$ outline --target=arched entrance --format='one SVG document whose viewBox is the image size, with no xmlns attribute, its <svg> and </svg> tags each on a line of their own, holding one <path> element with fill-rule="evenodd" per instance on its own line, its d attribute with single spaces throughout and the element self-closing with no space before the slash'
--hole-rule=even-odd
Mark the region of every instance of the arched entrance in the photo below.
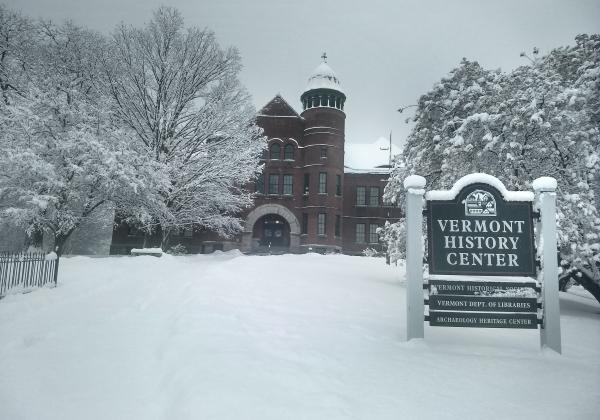
<svg viewBox="0 0 600 420">
<path fill-rule="evenodd" d="M 264 248 L 264 250 L 283 251 L 289 249 L 290 241 L 290 228 L 289 224 L 282 216 L 275 214 L 269 214 L 258 219 L 253 228 L 253 239 L 258 240 L 259 247 Z"/>
<path fill-rule="evenodd" d="M 248 215 L 245 222 L 245 227 L 242 238 L 242 251 L 247 253 L 258 252 L 256 253 L 269 252 L 299 252 L 300 234 L 300 225 L 294 213 L 284 206 L 277 204 L 264 204 L 252 210 Z"/>
</svg>

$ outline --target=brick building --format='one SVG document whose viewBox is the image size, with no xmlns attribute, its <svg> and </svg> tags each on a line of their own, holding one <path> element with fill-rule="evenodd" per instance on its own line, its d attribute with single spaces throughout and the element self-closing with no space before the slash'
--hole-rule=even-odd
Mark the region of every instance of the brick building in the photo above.
<svg viewBox="0 0 600 420">
<path fill-rule="evenodd" d="M 257 193 L 254 206 L 244 214 L 244 230 L 238 237 L 223 239 L 208 231 L 190 229 L 173 238 L 172 243 L 184 245 L 188 252 L 207 253 L 217 249 L 226 250 L 237 248 L 247 253 L 296 252 L 341 252 L 359 255 L 366 247 L 381 248 L 376 230 L 388 220 L 397 220 L 401 209 L 383 204 L 382 195 L 389 171 L 389 165 L 359 170 L 345 167 L 345 116 L 344 107 L 346 97 L 334 72 L 324 60 L 309 77 L 307 89 L 301 94 L 302 111 L 299 115 L 281 96 L 277 95 L 257 113 L 257 122 L 268 138 L 268 148 L 263 157 L 264 171 L 252 187 Z M 111 253 L 128 253 L 131 248 L 142 246 L 143 234 L 121 224 L 113 232 Z"/>
</svg>

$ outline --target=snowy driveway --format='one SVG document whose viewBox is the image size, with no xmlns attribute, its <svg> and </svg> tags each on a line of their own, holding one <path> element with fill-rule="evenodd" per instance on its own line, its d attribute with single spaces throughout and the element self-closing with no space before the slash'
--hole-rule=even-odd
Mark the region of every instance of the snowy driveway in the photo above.
<svg viewBox="0 0 600 420">
<path fill-rule="evenodd" d="M 405 304 L 402 268 L 386 266 L 381 259 L 342 256 L 290 255 L 265 257 L 218 253 L 209 256 L 112 258 L 63 258 L 58 288 L 11 296 L 0 301 L 0 418 L 9 420 L 80 419 L 278 419 L 546 419 L 594 419 L 600 409 L 600 306 L 586 297 L 562 295 L 563 356 L 539 351 L 539 333 L 529 330 L 492 330 L 425 327 L 426 342 L 403 343 Z"/>
</svg>

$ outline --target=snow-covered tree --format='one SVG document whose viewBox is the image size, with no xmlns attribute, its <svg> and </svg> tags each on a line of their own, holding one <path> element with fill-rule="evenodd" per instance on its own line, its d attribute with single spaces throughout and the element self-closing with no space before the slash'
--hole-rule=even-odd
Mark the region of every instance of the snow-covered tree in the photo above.
<svg viewBox="0 0 600 420">
<path fill-rule="evenodd" d="M 402 181 L 408 175 L 414 173 L 426 176 L 428 188 L 447 189 L 460 177 L 472 172 L 486 172 L 498 177 L 511 189 L 531 189 L 530 183 L 539 176 L 554 176 L 558 181 L 558 208 L 559 242 L 565 278 L 573 276 L 600 301 L 600 157 L 600 35 L 579 35 L 573 47 L 557 48 L 541 58 L 535 49 L 531 62 L 508 73 L 485 70 L 475 62 L 465 60 L 429 92 L 420 98 L 414 118 L 415 126 L 408 138 L 405 149 L 395 166 L 391 179 L 386 189 L 386 198 L 402 203 L 403 197 Z"/>
<path fill-rule="evenodd" d="M 131 134 L 117 125 L 109 113 L 110 105 L 95 87 L 95 82 L 103 40 L 101 36 L 68 23 L 57 25 L 47 22 L 40 22 L 30 27 L 27 34 L 29 50 L 19 52 L 29 58 L 28 65 L 20 67 L 21 75 L 14 68 L 9 80 L 20 80 L 17 94 L 0 103 L 0 216 L 22 226 L 31 234 L 35 232 L 43 233 L 53 238 L 56 251 L 60 254 L 68 238 L 84 221 L 93 219 L 101 206 L 120 201 L 121 197 L 138 204 L 153 203 L 153 191 L 160 188 L 160 170 L 138 150 Z"/>
<path fill-rule="evenodd" d="M 240 84 L 238 76 L 241 67 L 239 55 L 235 49 L 221 50 L 212 32 L 195 28 L 185 29 L 180 13 L 172 8 L 162 7 L 155 12 L 152 20 L 143 29 L 121 25 L 114 31 L 110 49 L 105 57 L 104 85 L 114 101 L 115 115 L 134 131 L 155 161 L 165 166 L 169 177 L 169 188 L 162 192 L 163 203 L 169 211 L 154 214 L 154 220 L 163 238 L 163 249 L 167 248 L 170 233 L 183 227 L 202 226 L 226 235 L 236 232 L 241 228 L 239 212 L 252 203 L 252 194 L 242 187 L 260 172 L 259 157 L 265 145 L 261 130 L 254 124 L 254 112 L 249 96 Z"/>
<path fill-rule="evenodd" d="M 4 104 L 9 104 L 12 96 L 16 95 L 20 95 L 24 85 L 27 81 L 27 70 L 30 70 L 33 63 L 31 55 L 34 51 L 33 44 L 35 30 L 33 22 L 26 17 L 5 7 L 4 5 L 0 4 L 0 91 L 1 99 Z"/>
</svg>

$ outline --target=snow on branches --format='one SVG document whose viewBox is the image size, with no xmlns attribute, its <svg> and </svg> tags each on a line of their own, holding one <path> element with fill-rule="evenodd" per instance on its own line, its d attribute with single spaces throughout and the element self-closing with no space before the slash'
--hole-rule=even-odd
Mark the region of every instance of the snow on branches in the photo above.
<svg viewBox="0 0 600 420">
<path fill-rule="evenodd" d="M 511 190 L 531 190 L 530 182 L 539 176 L 552 176 L 558 180 L 558 217 L 561 254 L 565 261 L 597 272 L 600 254 L 600 35 L 578 35 L 575 46 L 554 49 L 545 56 L 535 55 L 530 64 L 522 66 L 509 73 L 486 70 L 477 63 L 465 59 L 427 93 L 420 98 L 414 118 L 415 126 L 408 138 L 403 154 L 399 156 L 385 193 L 388 199 L 402 202 L 403 198 L 402 180 L 409 174 L 415 173 L 426 177 L 429 189 L 449 189 L 459 177 L 474 172 L 485 172 L 498 177 Z M 600 275 L 595 276 L 600 285 Z"/>
<path fill-rule="evenodd" d="M 149 230 L 156 229 L 163 234 L 163 246 L 167 246 L 170 232 L 184 227 L 203 226 L 225 235 L 240 231 L 240 210 L 252 204 L 252 194 L 243 188 L 260 171 L 259 156 L 266 145 L 261 130 L 254 123 L 255 113 L 248 95 L 237 78 L 242 63 L 236 49 L 221 50 L 211 31 L 183 27 L 182 17 L 176 10 L 164 7 L 157 10 L 151 22 L 141 29 L 119 25 L 110 39 L 69 22 L 59 25 L 43 21 L 33 21 L 0 6 L 0 217 L 25 227 L 28 232 L 49 234 L 60 251 L 72 232 L 84 222 L 96 218 L 96 210 L 105 205 L 115 208 L 121 218 Z"/>
<path fill-rule="evenodd" d="M 163 7 L 155 12 L 153 20 L 142 29 L 121 25 L 114 32 L 105 62 L 104 87 L 115 103 L 115 115 L 127 126 L 132 129 L 154 160 L 164 166 L 169 178 L 169 187 L 160 193 L 167 211 L 153 214 L 163 236 L 163 247 L 167 247 L 169 232 L 194 225 L 205 226 L 226 236 L 241 229 L 239 211 L 251 204 L 252 195 L 242 187 L 258 174 L 260 154 L 266 145 L 261 131 L 253 122 L 255 113 L 249 97 L 237 78 L 241 65 L 239 55 L 235 49 L 221 50 L 212 32 L 195 28 L 185 30 L 181 16 L 175 9 Z"/>
<path fill-rule="evenodd" d="M 152 163 L 140 153 L 127 130 L 115 124 L 110 111 L 110 105 L 96 88 L 95 83 L 103 41 L 100 36 L 69 23 L 58 25 L 48 22 L 40 22 L 25 26 L 28 51 L 7 50 L 7 62 L 18 57 L 27 57 L 27 65 L 3 67 L 5 80 L 19 80 L 18 89 L 8 89 L 0 106 L 0 217 L 25 228 L 30 235 L 34 233 L 49 235 L 58 253 L 62 252 L 67 239 L 85 221 L 93 221 L 102 206 L 111 206 L 124 197 L 139 204 L 143 200 L 153 201 L 143 192 L 159 184 L 160 168 L 151 168 Z M 8 16 L 4 10 L 0 16 Z"/>
</svg>

